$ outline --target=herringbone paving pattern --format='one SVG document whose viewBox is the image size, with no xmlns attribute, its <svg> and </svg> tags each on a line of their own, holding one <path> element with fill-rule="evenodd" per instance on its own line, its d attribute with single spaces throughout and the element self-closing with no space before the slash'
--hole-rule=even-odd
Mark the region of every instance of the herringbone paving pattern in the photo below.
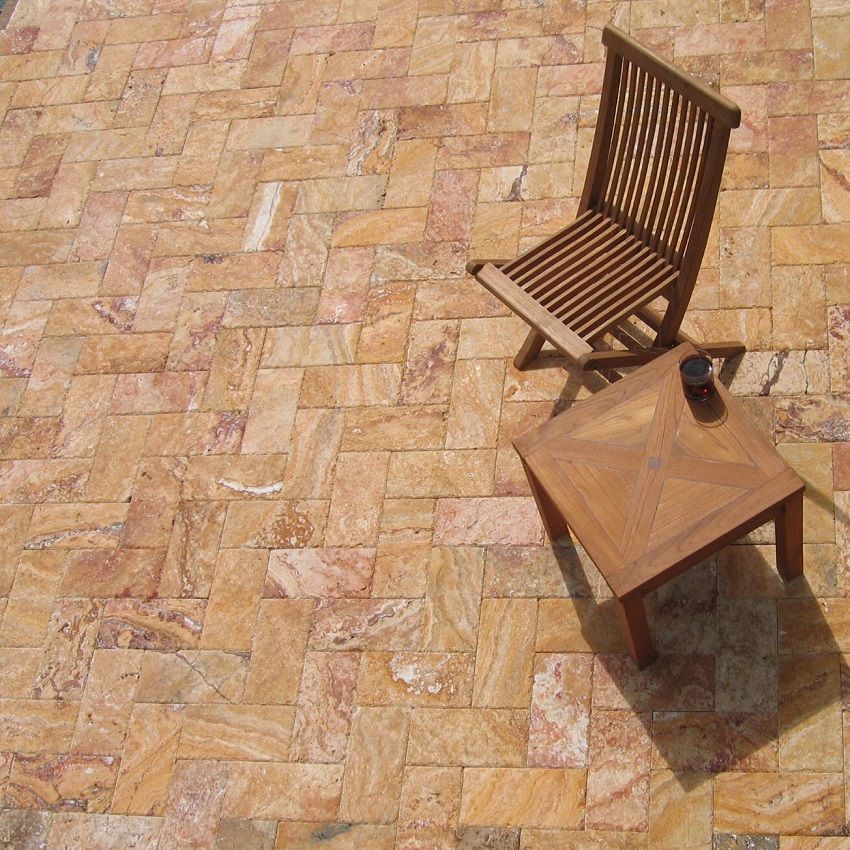
<svg viewBox="0 0 850 850">
<path fill-rule="evenodd" d="M 257 4 L 241 0 L 21 0 L 0 41 L 0 787 L 0 847 L 103 850 L 307 850 L 630 850 L 634 848 L 846 849 L 848 786 L 842 709 L 850 705 L 842 655 L 850 652 L 850 11 L 845 0 L 468 0 L 302 0 Z M 548 546 L 509 439 L 601 385 L 558 367 L 518 373 L 510 364 L 525 328 L 463 273 L 468 256 L 509 257 L 572 220 L 585 169 L 601 85 L 600 27 L 611 20 L 740 102 L 744 125 L 734 133 L 718 215 L 687 323 L 703 337 L 744 339 L 750 351 L 727 379 L 807 484 L 804 580 L 784 588 L 775 575 L 769 525 L 648 600 L 660 661 L 640 674 L 624 653 L 602 581 L 580 551 Z"/>
</svg>

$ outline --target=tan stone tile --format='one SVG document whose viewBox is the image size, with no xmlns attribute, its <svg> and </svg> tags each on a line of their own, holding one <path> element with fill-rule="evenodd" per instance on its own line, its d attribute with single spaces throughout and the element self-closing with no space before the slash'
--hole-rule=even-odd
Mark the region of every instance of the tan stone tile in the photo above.
<svg viewBox="0 0 850 850">
<path fill-rule="evenodd" d="M 111 372 L 145 372 L 160 371 L 164 369 L 171 337 L 167 334 L 123 334 L 99 336 L 90 336 L 85 339 L 76 368 L 77 374 L 85 374 Z"/>
<path fill-rule="evenodd" d="M 189 411 L 197 409 L 206 384 L 207 374 L 202 372 L 163 372 L 159 373 L 140 373 L 129 375 L 119 375 L 116 382 L 111 405 L 111 412 L 118 414 L 130 414 Z"/>
<path fill-rule="evenodd" d="M 477 205 L 474 223 L 470 237 L 472 256 L 500 258 L 515 257 L 518 252 L 518 243 L 522 210 L 518 204 L 508 203 L 482 204 Z"/>
<path fill-rule="evenodd" d="M 727 832 L 753 831 L 789 834 L 833 832 L 841 827 L 843 819 L 842 782 L 840 774 L 820 773 L 721 773 L 715 779 L 714 812 L 714 830 Z"/>
<path fill-rule="evenodd" d="M 5 700 L 0 700 L 0 741 L 4 750 L 20 753 L 66 752 L 70 746 L 79 710 L 79 703 L 54 700 Z"/>
<path fill-rule="evenodd" d="M 432 550 L 428 566 L 428 583 L 426 593 L 423 645 L 428 650 L 471 651 L 476 644 L 484 553 L 480 549 L 439 547 Z"/>
<path fill-rule="evenodd" d="M 398 451 L 418 449 L 436 449 L 443 444 L 445 409 L 439 406 L 424 405 L 388 409 L 362 408 L 350 408 L 345 411 L 345 425 L 341 447 L 343 451 L 365 451 L 383 449 Z"/>
<path fill-rule="evenodd" d="M 839 663 L 835 656 L 822 655 L 806 658 L 805 666 L 800 664 L 799 658 L 787 657 L 781 658 L 779 676 L 781 729 L 779 743 L 780 764 L 783 770 L 835 771 L 842 769 L 843 755 L 840 698 Z"/>
<path fill-rule="evenodd" d="M 409 724 L 409 713 L 403 708 L 359 708 L 354 715 L 345 778 L 340 806 L 340 816 L 345 819 L 378 822 L 392 822 L 397 817 L 399 804 L 399 787 L 402 779 Z"/>
<path fill-rule="evenodd" d="M 532 686 L 534 640 L 537 612 L 536 600 L 512 599 L 486 599 L 482 602 L 476 662 L 476 672 L 473 699 L 474 706 L 499 707 L 523 707 L 528 704 Z"/>
<path fill-rule="evenodd" d="M 800 396 L 784 399 L 777 399 L 775 403 L 776 415 L 776 431 L 779 441 L 786 442 L 793 440 L 810 441 L 814 440 L 841 441 L 845 440 L 844 395 L 835 396 Z"/>
<path fill-rule="evenodd" d="M 801 477 L 805 483 L 803 528 L 805 543 L 832 542 L 835 538 L 834 508 L 832 494 L 832 479 L 833 473 L 831 447 L 825 443 L 784 444 L 778 449 L 785 460 Z"/>
<path fill-rule="evenodd" d="M 307 640 L 310 614 L 313 607 L 313 600 L 285 600 L 272 599 L 261 601 L 254 636 L 253 648 L 244 693 L 244 702 L 249 703 L 274 704 L 295 704 L 302 672 L 303 655 Z"/>
<path fill-rule="evenodd" d="M 376 552 L 376 560 L 371 595 L 375 598 L 420 598 L 424 596 L 426 587 L 426 574 L 430 548 L 430 542 L 402 541 L 396 542 L 380 543 Z"/>
<path fill-rule="evenodd" d="M 401 792 L 398 839 L 401 846 L 413 848 L 426 846 L 441 847 L 455 843 L 455 830 L 460 807 L 461 773 L 460 768 L 428 767 L 408 767 L 405 771 Z"/>
<path fill-rule="evenodd" d="M 843 652 L 850 643 L 850 634 L 847 629 L 850 624 L 850 606 L 844 598 L 822 599 L 806 597 L 798 599 L 783 599 L 778 602 L 779 644 L 779 654 L 828 653 L 836 651 L 836 647 Z"/>
<path fill-rule="evenodd" d="M 287 757 L 294 713 L 294 709 L 287 706 L 242 705 L 189 705 L 183 713 L 183 721 L 177 756 L 182 759 L 220 759 L 246 761 L 281 761 Z"/>
<path fill-rule="evenodd" d="M 649 823 L 649 840 L 661 850 L 669 848 L 686 848 L 694 850 L 711 846 L 712 781 L 710 775 L 695 773 L 675 773 L 671 771 L 653 771 L 651 779 Z"/>
<path fill-rule="evenodd" d="M 377 208 L 386 186 L 386 177 L 381 175 L 368 175 L 333 178 L 318 179 L 302 184 L 296 205 L 296 213 L 322 213 L 326 212 L 368 210 Z"/>
<path fill-rule="evenodd" d="M 183 414 L 159 414 L 151 417 L 144 454 L 155 456 L 171 456 L 232 453 L 237 449 L 242 439 L 246 418 L 242 411 L 222 411 L 218 412 L 191 412 Z"/>
<path fill-rule="evenodd" d="M 826 347 L 826 311 L 823 276 L 820 268 L 813 266 L 796 266 L 787 268 L 773 268 L 772 274 L 773 322 L 773 341 L 776 346 L 791 348 L 811 348 Z"/>
<path fill-rule="evenodd" d="M 124 525 L 128 505 L 105 503 L 95 504 L 75 503 L 64 505 L 42 505 L 35 508 L 24 545 L 30 549 L 57 548 L 111 548 L 116 547 Z"/>
<path fill-rule="evenodd" d="M 267 330 L 261 363 L 262 368 L 348 364 L 354 361 L 360 329 L 357 324 L 335 324 L 329 325 L 276 328 Z"/>
<path fill-rule="evenodd" d="M 205 649 L 250 650 L 268 559 L 264 551 L 240 550 L 221 550 L 218 555 L 202 632 L 200 646 Z"/>
<path fill-rule="evenodd" d="M 303 501 L 257 502 L 233 501 L 229 506 L 219 545 L 228 548 L 248 547 L 261 549 L 303 547 L 318 544 L 323 536 L 327 513 L 327 502 L 314 500 Z"/>
<path fill-rule="evenodd" d="M 160 815 L 164 812 L 167 793 L 175 763 L 184 706 L 136 704 L 133 708 L 128 733 L 112 803 L 112 811 L 122 814 Z"/>
<path fill-rule="evenodd" d="M 437 145 L 434 139 L 401 139 L 395 143 L 384 205 L 386 209 L 425 205 L 430 199 Z"/>
<path fill-rule="evenodd" d="M 496 443 L 504 377 L 504 363 L 499 360 L 464 360 L 456 364 L 451 401 L 448 413 L 446 447 L 452 449 L 494 447 Z"/>
<path fill-rule="evenodd" d="M 812 263 L 819 264 L 842 263 L 850 262 L 850 253 L 844 247 L 850 225 L 842 223 L 841 224 L 777 227 L 772 230 L 772 259 L 775 264 L 782 265 Z"/>
<path fill-rule="evenodd" d="M 842 79 L 850 75 L 850 66 L 847 62 L 846 52 L 842 47 L 840 33 L 847 24 L 847 15 L 835 17 L 819 18 L 812 22 L 812 38 L 814 48 L 816 79 Z M 801 10 L 804 15 L 805 11 Z"/>
<path fill-rule="evenodd" d="M 490 451 L 461 450 L 436 452 L 412 451 L 393 454 L 391 461 L 387 483 L 387 496 L 427 497 L 457 495 L 486 495 L 491 491 L 494 453 Z"/>
<path fill-rule="evenodd" d="M 34 699 L 34 689 L 33 685 L 41 663 L 42 649 L 33 647 L 29 648 L 17 647 L 13 649 L 7 649 L 0 653 L 0 699 Z M 8 766 L 6 766 L 4 773 L 8 773 Z"/>
<path fill-rule="evenodd" d="M 97 650 L 93 655 L 72 744 L 72 752 L 78 754 L 119 756 L 123 751 L 141 663 L 140 653 L 124 650 Z"/>
<path fill-rule="evenodd" d="M 40 647 L 43 642 L 52 613 L 54 604 L 54 596 L 40 596 L 12 598 L 5 607 L 2 626 L 0 630 L 0 642 L 3 646 L 26 647 Z"/>
<path fill-rule="evenodd" d="M 362 321 L 366 306 L 370 279 L 374 263 L 374 250 L 368 247 L 336 248 L 329 252 L 322 290 L 316 314 L 316 322 L 320 324 L 334 323 L 339 324 Z"/>
<path fill-rule="evenodd" d="M 490 97 L 494 65 L 497 53 L 497 44 L 492 41 L 476 41 L 455 45 L 452 62 L 447 99 L 449 103 L 459 103 L 473 101 L 487 101 Z"/>
<path fill-rule="evenodd" d="M 165 558 L 165 551 L 158 549 L 142 549 L 92 550 L 80 549 L 73 552 L 68 558 L 61 593 L 68 595 L 94 594 L 102 597 L 125 596 L 155 596 Z"/>
<path fill-rule="evenodd" d="M 146 653 L 143 659 L 137 697 L 139 702 L 168 703 L 217 703 L 238 701 L 242 695 L 248 663 L 247 653 L 232 653 L 210 650 L 181 650 L 174 653 Z"/>
<path fill-rule="evenodd" d="M 407 759 L 409 763 L 434 765 L 453 764 L 467 767 L 486 766 L 520 767 L 524 764 L 528 729 L 528 713 L 523 710 L 452 708 L 421 708 L 413 710 Z"/>
<path fill-rule="evenodd" d="M 361 704 L 382 706 L 387 705 L 458 706 L 468 705 L 471 700 L 473 665 L 473 656 L 467 653 L 424 653 L 414 652 L 378 653 L 368 652 L 364 654 L 357 692 L 357 701 Z"/>
<path fill-rule="evenodd" d="M 315 215 L 296 215 L 292 217 L 288 233 L 287 244 L 283 257 L 279 277 L 282 284 L 298 287 L 318 287 L 322 284 L 332 230 L 332 218 L 330 214 L 319 214 Z"/>
<path fill-rule="evenodd" d="M 116 501 L 129 499 L 136 470 L 146 438 L 149 423 L 146 416 L 106 416 L 104 420 L 103 428 L 85 490 L 85 497 L 90 500 Z"/>
<path fill-rule="evenodd" d="M 2 505 L 0 509 L 0 549 L 3 567 L 0 571 L 0 585 L 4 594 L 8 595 L 14 579 L 19 556 L 22 550 L 33 508 L 26 505 Z"/>
<path fill-rule="evenodd" d="M 371 405 L 386 405 L 395 403 L 401 381 L 401 367 L 397 363 L 308 367 L 305 372 L 299 405 L 307 407 L 355 407 Z"/>
<path fill-rule="evenodd" d="M 241 447 L 243 454 L 271 454 L 290 451 L 291 445 L 291 435 L 296 413 L 296 408 L 302 377 L 301 369 L 258 369 L 253 385 L 253 390 L 248 407 L 248 415 Z"/>
<path fill-rule="evenodd" d="M 590 760 L 587 778 L 587 804 L 586 825 L 598 829 L 646 829 L 648 825 L 651 745 L 648 716 L 635 715 L 632 711 L 613 712 L 594 710 L 591 719 L 590 742 Z"/>
<path fill-rule="evenodd" d="M 392 850 L 395 844 L 396 832 L 396 825 L 356 824 L 345 824 L 314 822 L 293 822 L 281 821 L 277 826 L 277 839 L 274 850 L 284 850 L 291 847 L 300 850 L 318 850 L 335 844 L 343 850 L 360 846 L 367 847 L 371 850 Z"/>
<path fill-rule="evenodd" d="M 80 498 L 83 493 L 91 464 L 91 460 L 83 458 L 69 458 L 67 459 L 35 460 L 16 460 L 0 462 L 0 497 L 5 502 L 33 502 L 46 501 L 53 502 L 75 500 Z"/>
<path fill-rule="evenodd" d="M 284 493 L 288 496 L 298 498 L 330 498 L 333 468 L 343 431 L 343 410 L 321 409 L 299 410 L 295 418 L 294 433 L 299 436 L 293 442 L 284 480 Z"/>
<path fill-rule="evenodd" d="M 335 765 L 241 762 L 230 764 L 228 785 L 222 812 L 227 817 L 303 820 L 309 818 L 333 820 L 336 815 L 342 783 L 342 767 Z"/>
<path fill-rule="evenodd" d="M 753 308 L 745 310 L 741 309 L 717 310 L 691 310 L 683 323 L 683 330 L 699 339 L 740 339 L 749 349 L 766 350 L 771 347 L 771 314 L 767 308 Z"/>
<path fill-rule="evenodd" d="M 224 328 L 218 333 L 213 354 L 208 382 L 204 396 L 204 410 L 228 410 L 245 409 L 250 397 L 262 350 L 264 332 L 263 328 Z"/>
<path fill-rule="evenodd" d="M 535 829 L 524 828 L 522 832 L 522 850 L 584 850 L 643 850 L 648 846 L 646 833 L 587 830 L 578 832 L 561 830 Z"/>
<path fill-rule="evenodd" d="M 579 828 L 583 823 L 585 771 L 530 768 L 468 768 L 464 773 L 460 819 L 460 824 L 557 828 Z"/>
<path fill-rule="evenodd" d="M 225 502 L 182 501 L 179 505 L 174 521 L 159 589 L 161 595 L 172 597 L 209 597 L 215 562 L 215 557 L 228 509 Z"/>
</svg>

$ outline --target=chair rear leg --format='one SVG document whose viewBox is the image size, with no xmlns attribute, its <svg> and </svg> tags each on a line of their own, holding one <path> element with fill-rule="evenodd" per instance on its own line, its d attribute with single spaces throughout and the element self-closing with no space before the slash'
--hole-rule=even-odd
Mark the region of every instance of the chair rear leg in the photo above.
<svg viewBox="0 0 850 850">
<path fill-rule="evenodd" d="M 544 337 L 532 328 L 529 332 L 521 348 L 514 360 L 514 365 L 517 369 L 522 370 L 528 366 L 539 354 L 545 341 Z"/>
</svg>

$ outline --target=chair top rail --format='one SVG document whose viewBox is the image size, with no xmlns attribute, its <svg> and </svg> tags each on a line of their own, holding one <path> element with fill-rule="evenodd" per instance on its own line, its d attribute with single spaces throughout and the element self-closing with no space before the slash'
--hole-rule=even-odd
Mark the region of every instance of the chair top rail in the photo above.
<svg viewBox="0 0 850 850">
<path fill-rule="evenodd" d="M 682 71 L 636 41 L 620 29 L 609 24 L 604 27 L 602 37 L 603 44 L 628 61 L 647 71 L 691 101 L 702 110 L 732 129 L 740 125 L 741 114 L 739 106 L 719 92 L 693 76 Z"/>
</svg>

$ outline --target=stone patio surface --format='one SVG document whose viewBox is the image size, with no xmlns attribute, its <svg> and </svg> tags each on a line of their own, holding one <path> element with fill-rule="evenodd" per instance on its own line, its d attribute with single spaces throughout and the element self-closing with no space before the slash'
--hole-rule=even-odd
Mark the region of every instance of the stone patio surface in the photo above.
<svg viewBox="0 0 850 850">
<path fill-rule="evenodd" d="M 843 0 L 638 0 L 623 2 L 512 0 L 21 0 L 0 40 L 0 783 L 0 847 L 18 850 L 308 850 L 630 850 L 634 848 L 846 850 L 850 788 L 850 677 L 841 675 L 850 640 L 850 4 Z M 463 273 L 468 256 L 512 256 L 573 219 L 595 124 L 602 69 L 601 27 L 610 20 L 737 100 L 745 118 L 733 136 L 717 217 L 686 327 L 709 339 L 743 338 L 750 351 L 725 379 L 806 482 L 805 579 L 784 588 L 774 572 L 770 525 L 648 598 L 659 661 L 640 674 L 624 652 L 604 583 L 581 551 L 547 544 L 510 438 L 603 385 L 559 367 L 518 372 L 510 365 L 525 328 Z"/>
</svg>

